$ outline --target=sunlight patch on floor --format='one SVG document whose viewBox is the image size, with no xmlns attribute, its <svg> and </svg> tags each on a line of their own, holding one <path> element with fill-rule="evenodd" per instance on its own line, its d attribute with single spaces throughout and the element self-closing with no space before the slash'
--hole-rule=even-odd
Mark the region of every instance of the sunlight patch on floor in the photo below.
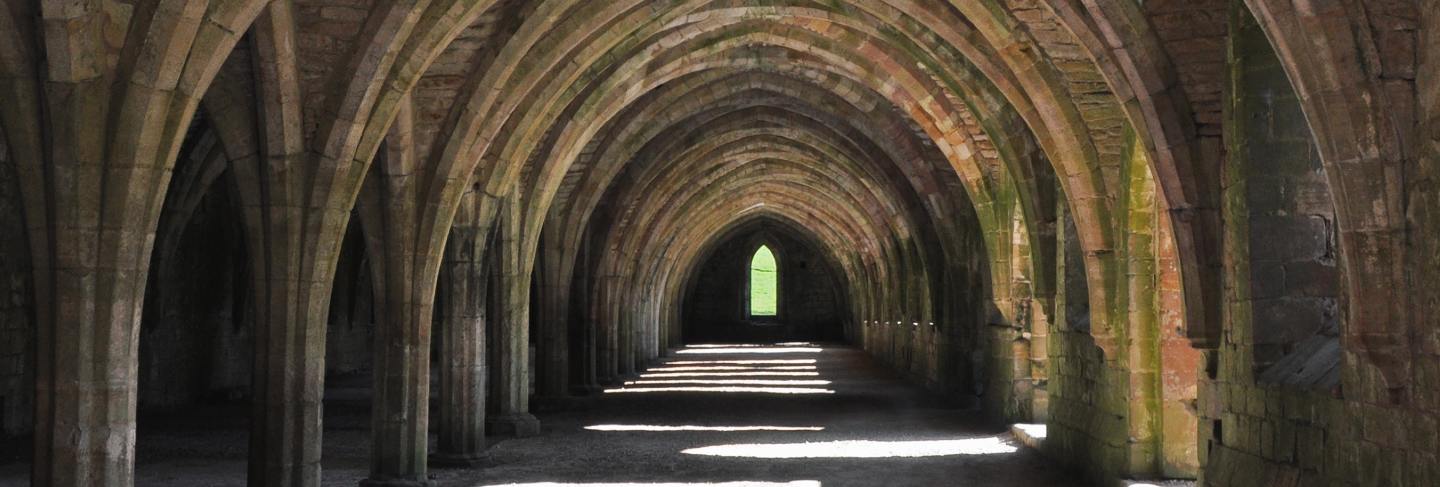
<svg viewBox="0 0 1440 487">
<path fill-rule="evenodd" d="M 654 432 L 694 431 L 715 432 L 740 432 L 763 431 L 823 431 L 825 427 L 813 426 L 798 427 L 794 426 L 710 426 L 688 425 L 669 426 L 655 425 L 633 425 L 605 424 L 599 425 L 586 426 L 585 430 L 615 432 L 627 432 L 631 431 Z"/>
<path fill-rule="evenodd" d="M 705 392 L 728 393 L 794 394 L 835 394 L 834 390 L 815 388 L 776 387 L 751 387 L 729 386 L 717 386 L 715 387 L 648 387 L 609 389 L 603 391 L 607 394 L 616 393 L 644 393 L 667 392 Z"/>
<path fill-rule="evenodd" d="M 685 345 L 683 348 L 764 348 L 801 346 L 810 347 L 819 345 L 813 342 L 799 341 L 794 342 L 785 342 L 764 344 L 762 343 L 714 343 L 692 344 Z"/>
<path fill-rule="evenodd" d="M 673 367 L 663 365 L 649 370 L 660 372 L 696 371 L 763 371 L 804 370 L 816 370 L 816 366 L 812 365 L 791 365 L 757 366 L 725 365 L 703 366 L 679 366 Z"/>
<path fill-rule="evenodd" d="M 818 481 L 808 480 L 806 481 L 778 482 L 748 481 L 724 482 L 694 482 L 630 483 L 623 482 L 619 483 L 564 483 L 550 482 L 499 484 L 492 484 L 483 487 L 702 487 L 706 486 L 715 487 L 821 487 L 822 483 Z"/>
<path fill-rule="evenodd" d="M 655 373 L 649 372 L 640 374 L 640 378 L 662 378 L 685 377 L 745 377 L 768 376 L 773 377 L 777 376 L 798 377 L 815 377 L 821 375 L 817 372 L 779 371 L 774 372 L 764 371 L 757 371 L 755 372 L 695 372 Z"/>
<path fill-rule="evenodd" d="M 697 344 L 687 345 L 683 348 L 757 348 L 772 347 L 776 345 L 762 344 L 744 344 L 736 343 L 732 344 L 720 343 L 713 343 L 709 344 Z"/>
<path fill-rule="evenodd" d="M 728 348 L 697 348 L 683 349 L 676 352 L 678 354 L 769 354 L 792 353 L 818 353 L 822 352 L 822 348 L 810 347 L 752 348 L 740 347 L 730 347 Z"/>
<path fill-rule="evenodd" d="M 996 437 L 955 440 L 910 441 L 843 441 L 776 444 L 729 444 L 688 449 L 681 452 L 686 454 L 716 456 L 779 459 L 800 458 L 906 458 L 969 455 L 1003 454 L 1014 453 L 1018 449 Z"/>
<path fill-rule="evenodd" d="M 814 364 L 818 361 L 814 359 L 754 359 L 752 360 L 700 360 L 670 361 L 666 362 L 661 366 L 682 365 L 753 365 L 776 364 Z"/>
<path fill-rule="evenodd" d="M 625 386 L 638 385 L 674 385 L 678 384 L 701 385 L 737 385 L 760 386 L 818 386 L 829 385 L 833 382 L 826 380 L 777 380 L 755 379 L 663 379 L 659 380 L 642 380 L 625 382 Z"/>
</svg>

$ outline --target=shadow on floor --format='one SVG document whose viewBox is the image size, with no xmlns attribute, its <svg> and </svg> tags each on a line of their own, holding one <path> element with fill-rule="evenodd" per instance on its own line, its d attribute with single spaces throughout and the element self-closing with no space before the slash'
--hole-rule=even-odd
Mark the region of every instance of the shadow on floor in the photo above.
<svg viewBox="0 0 1440 487">
<path fill-rule="evenodd" d="M 788 344 L 780 345 L 696 345 L 678 351 L 659 364 L 589 400 L 580 409 L 539 414 L 544 430 L 539 437 L 492 442 L 492 466 L 482 469 L 432 469 L 432 477 L 440 486 L 545 485 L 570 486 L 773 486 L 796 487 L 952 485 L 1038 487 L 1077 485 L 1075 478 L 1019 444 L 1003 428 L 985 424 L 977 413 L 950 408 L 937 398 L 896 379 L 857 350 L 833 345 Z M 138 437 L 137 486 L 244 486 L 248 406 L 225 404 L 142 421 Z M 353 486 L 368 473 L 368 375 L 332 381 L 327 391 L 323 485 Z M 0 486 L 25 485 L 26 465 L 14 462 L 0 466 Z"/>
</svg>

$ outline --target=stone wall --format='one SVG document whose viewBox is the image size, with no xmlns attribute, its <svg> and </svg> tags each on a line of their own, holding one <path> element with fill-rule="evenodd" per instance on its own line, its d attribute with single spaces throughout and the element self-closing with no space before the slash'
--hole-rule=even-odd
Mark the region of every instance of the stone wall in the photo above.
<svg viewBox="0 0 1440 487">
<path fill-rule="evenodd" d="M 1198 473 L 1196 395 L 1203 357 L 1184 337 L 1178 252 L 1167 213 L 1159 212 L 1154 175 L 1134 133 L 1127 131 L 1122 184 L 1114 195 L 1125 211 L 1116 217 L 1117 234 L 1124 236 L 1114 260 L 1088 260 L 1079 243 L 1079 231 L 1068 206 L 1063 201 L 1057 209 L 1061 224 L 1055 237 L 1055 288 L 1052 303 L 1036 299 L 1033 312 L 992 315 L 985 404 L 989 416 L 1008 422 L 1038 422 L 1048 424 L 1048 436 L 1042 447 L 1045 452 L 1082 472 L 1090 481 L 1103 485 L 1125 478 L 1194 478 Z M 1094 276 L 1107 276 L 1106 301 L 1095 302 Z M 1096 319 L 1109 321 L 1103 328 L 1091 325 Z M 1095 334 L 1104 333 L 1105 343 Z"/>
<path fill-rule="evenodd" d="M 841 341 L 842 307 L 841 291 L 830 265 L 814 246 L 799 238 L 774 228 L 762 227 L 739 233 L 718 246 L 696 274 L 684 307 L 685 341 L 690 342 L 777 341 Z M 768 245 L 776 255 L 779 279 L 779 317 L 758 319 L 748 316 L 748 275 L 751 258 L 760 244 Z"/>
<path fill-rule="evenodd" d="M 987 348 L 991 340 L 986 324 L 995 307 L 986 294 L 990 288 L 985 246 L 972 213 L 959 218 L 969 230 L 954 252 L 948 276 L 940 280 L 949 284 L 935 287 L 941 295 L 934 298 L 936 310 L 907 310 L 890 302 L 865 302 L 868 296 L 879 293 L 867 283 L 860 283 L 857 287 L 862 309 L 876 310 L 856 318 L 856 342 L 877 361 L 911 383 L 918 385 L 959 407 L 970 407 L 991 399 L 995 384 L 1002 381 L 992 375 L 997 366 L 992 360 L 1006 360 L 1006 367 L 1011 365 L 1008 351 L 999 359 Z M 922 270 L 913 269 L 913 275 L 923 275 Z M 900 285 L 886 283 L 890 288 Z"/>
<path fill-rule="evenodd" d="M 980 334 L 979 348 L 975 358 L 980 378 L 979 395 L 982 409 L 991 420 L 1002 423 L 1031 423 L 1035 413 L 1031 403 L 1035 385 L 1027 371 L 1028 348 L 1030 344 L 1025 338 L 1026 334 L 1022 329 L 1009 324 L 995 311 L 986 322 L 986 326 Z"/>
<path fill-rule="evenodd" d="M 998 218 L 1009 224 L 995 224 L 989 237 L 987 266 L 991 277 L 989 292 L 992 302 L 986 306 L 985 326 L 978 332 L 978 351 L 974 354 L 978 371 L 981 406 L 991 419 L 1005 423 L 1036 421 L 1035 396 L 1044 389 L 1043 368 L 1048 359 L 1036 362 L 1033 350 L 1046 347 L 1044 333 L 1037 333 L 1045 318 L 1044 306 L 1035 299 L 1036 292 L 1031 270 L 1033 260 L 1016 194 L 1012 191 L 1002 193 L 996 207 Z"/>
<path fill-rule="evenodd" d="M 1294 191 L 1247 191 L 1235 183 L 1265 181 L 1253 176 L 1243 182 L 1232 171 L 1226 201 L 1226 307 L 1224 311 L 1224 342 L 1208 359 L 1216 366 L 1201 388 L 1203 483 L 1209 486 L 1306 486 L 1435 485 L 1440 482 L 1440 434 L 1436 413 L 1440 398 L 1440 364 L 1433 360 L 1416 360 L 1404 385 L 1383 378 L 1368 358 L 1351 350 L 1358 344 L 1339 339 L 1347 328 L 1345 302 L 1325 302 L 1337 292 L 1329 262 L 1315 256 L 1320 244 L 1309 239 L 1320 232 L 1294 228 L 1261 241 L 1257 229 L 1265 208 L 1284 208 L 1290 214 L 1311 214 L 1309 226 L 1321 225 L 1329 193 L 1320 193 L 1324 180 L 1293 178 L 1298 181 L 1315 181 Z M 1274 164 L 1306 164 L 1308 175 L 1318 171 L 1311 148 L 1317 145 L 1285 72 L 1250 13 L 1236 2 L 1232 7 L 1230 51 L 1231 77 L 1227 92 L 1227 143 L 1231 148 L 1230 170 L 1288 173 Z M 1264 296 L 1294 296 L 1319 297 L 1320 310 L 1295 314 L 1316 316 L 1331 306 L 1338 308 L 1333 323 L 1311 318 L 1283 357 L 1275 360 L 1276 331 L 1287 331 L 1285 316 L 1265 312 Z M 1310 255 L 1296 276 L 1292 259 L 1282 267 L 1284 280 L 1277 278 L 1262 253 L 1278 254 L 1265 246 L 1278 244 L 1286 257 Z M 1386 32 L 1388 48 L 1414 32 L 1398 29 Z M 1381 291 L 1401 300 L 1399 289 Z M 1382 44 L 1381 55 L 1394 54 Z M 1382 14 L 1377 22 L 1396 19 Z M 1293 217 L 1286 227 L 1303 222 Z"/>
<path fill-rule="evenodd" d="M 1261 381 L 1325 389 L 1338 386 L 1340 354 L 1339 331 L 1339 278 L 1334 206 L 1316 147 L 1296 95 L 1264 33 L 1246 11 L 1237 8 L 1231 52 L 1230 122 L 1227 126 L 1229 154 L 1225 175 L 1226 230 L 1229 294 L 1233 335 L 1228 343 L 1240 355 L 1248 351 Z"/>
<path fill-rule="evenodd" d="M 1057 235 L 1057 273 L 1058 279 L 1055 303 L 1056 313 L 1049 335 L 1049 375 L 1045 388 L 1049 399 L 1048 418 L 1048 436 L 1044 444 L 1046 453 L 1082 469 L 1091 478 L 1110 479 L 1123 477 L 1122 466 L 1126 464 L 1128 378 L 1126 371 L 1107 361 L 1103 352 L 1090 335 L 1092 321 L 1087 280 L 1076 227 L 1065 208 L 1060 208 L 1065 224 Z"/>
<path fill-rule="evenodd" d="M 2 134 L 0 134 L 0 437 L 28 433 L 31 428 L 33 392 L 33 321 L 30 314 L 32 281 L 29 270 L 31 261 L 25 229 L 24 216 L 14 168 L 7 160 L 10 156 Z"/>
<path fill-rule="evenodd" d="M 1129 374 L 1126 369 L 1106 360 L 1102 351 L 1087 333 L 1067 330 L 1051 334 L 1050 356 L 1052 371 L 1048 386 L 1050 401 L 1048 436 L 1044 444 L 1045 452 L 1084 472 L 1086 476 L 1098 482 L 1105 482 L 1127 476 L 1129 437 Z"/>
</svg>

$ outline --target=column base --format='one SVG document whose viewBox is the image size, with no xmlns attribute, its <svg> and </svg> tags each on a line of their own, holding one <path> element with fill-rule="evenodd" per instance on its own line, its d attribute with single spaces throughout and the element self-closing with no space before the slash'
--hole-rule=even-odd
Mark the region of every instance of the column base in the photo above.
<svg viewBox="0 0 1440 487">
<path fill-rule="evenodd" d="M 520 438 L 536 436 L 540 433 L 540 423 L 538 419 L 529 413 L 516 413 L 492 418 L 487 421 L 487 429 L 492 435 Z"/>
<path fill-rule="evenodd" d="M 428 460 L 428 464 L 433 467 L 442 468 L 478 468 L 490 466 L 490 457 L 487 453 L 464 454 L 456 454 L 436 453 L 429 456 Z"/>
<path fill-rule="evenodd" d="M 432 487 L 436 484 L 428 479 L 419 480 L 409 479 L 365 479 L 359 482 L 359 487 Z"/>
</svg>

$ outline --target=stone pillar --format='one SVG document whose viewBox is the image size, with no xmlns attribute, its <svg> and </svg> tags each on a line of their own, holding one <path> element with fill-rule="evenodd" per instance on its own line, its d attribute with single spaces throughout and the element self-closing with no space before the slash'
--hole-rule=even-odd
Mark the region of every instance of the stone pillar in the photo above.
<svg viewBox="0 0 1440 487">
<path fill-rule="evenodd" d="M 540 283 L 539 289 L 541 306 L 537 313 L 537 352 L 539 356 L 537 361 L 537 397 L 548 403 L 562 401 L 569 393 L 569 335 L 568 324 L 569 312 L 568 279 L 564 278 L 565 273 L 564 253 L 555 238 L 547 235 L 542 237 L 541 247 L 544 253 L 538 262 L 541 272 L 538 276 Z"/>
<path fill-rule="evenodd" d="M 591 307 L 595 311 L 597 322 L 596 338 L 597 342 L 596 360 L 597 376 L 599 384 L 610 385 L 616 382 L 620 376 L 619 365 L 619 326 L 617 313 L 612 303 L 614 301 L 616 277 L 600 276 L 594 289 L 596 302 Z"/>
<path fill-rule="evenodd" d="M 1128 417 L 1129 458 L 1126 473 L 1137 478 L 1151 478 L 1159 473 L 1160 446 L 1159 415 L 1160 390 L 1157 291 L 1157 273 L 1155 238 L 1156 208 L 1157 202 L 1155 186 L 1144 151 L 1131 135 L 1128 151 L 1126 202 L 1127 207 L 1125 254 L 1125 276 L 1128 281 L 1125 328 L 1116 327 L 1117 335 L 1127 337 L 1125 361 L 1129 372 Z"/>
<path fill-rule="evenodd" d="M 1039 423 L 1047 423 L 1049 419 L 1048 380 L 1048 364 L 1049 360 L 1048 339 L 1050 324 L 1050 311 L 1054 309 L 1053 305 L 1042 304 L 1041 300 L 1037 299 L 1033 303 L 1033 310 L 1031 314 L 1031 331 L 1029 353 L 1029 358 L 1031 369 L 1031 378 L 1035 385 L 1032 391 L 1031 403 L 1032 413 L 1032 421 Z M 1053 298 L 1048 298 L 1044 300 L 1053 304 Z"/>
<path fill-rule="evenodd" d="M 529 308 L 531 272 L 523 264 L 523 240 L 521 236 L 521 213 L 513 196 L 507 198 L 500 204 L 499 237 L 495 250 L 499 253 L 500 300 L 493 314 L 497 326 L 495 330 L 497 381 L 497 415 L 488 421 L 489 430 L 496 434 L 520 437 L 532 436 L 539 433 L 539 421 L 529 411 L 530 382 L 529 377 Z"/>
<path fill-rule="evenodd" d="M 0 72 L 0 116 L 25 215 L 26 234 L 5 234 L 6 239 L 28 238 L 33 274 L 35 342 L 34 456 L 31 483 L 46 486 L 129 486 L 133 481 L 139 328 L 157 221 L 175 160 L 202 93 L 256 11 L 237 1 L 233 8 L 207 10 L 205 2 L 173 2 L 162 8 L 136 8 L 122 16 L 99 2 L 6 2 L 0 13 Z M 115 63 L 126 53 L 143 53 L 141 61 Z"/>
<path fill-rule="evenodd" d="M 623 306 L 616 306 L 612 304 L 617 310 L 618 319 L 617 324 L 618 338 L 617 342 L 618 356 L 617 372 L 621 378 L 631 376 L 637 372 L 635 356 L 635 344 L 636 340 L 635 325 L 635 309 Z M 618 296 L 623 300 L 633 298 L 631 294 L 619 289 L 614 289 L 612 299 Z M 629 283 L 628 279 L 623 278 L 616 281 Z"/>
<path fill-rule="evenodd" d="M 400 282 L 376 279 L 376 329 L 374 333 L 374 392 L 370 422 L 370 478 L 360 482 L 361 486 L 430 486 L 426 476 L 426 456 L 429 450 L 428 438 L 431 361 L 431 303 L 402 304 L 398 294 L 407 294 L 392 287 Z"/>
<path fill-rule="evenodd" d="M 241 141 L 256 138 L 258 152 L 229 153 L 245 225 L 245 235 L 255 296 L 256 320 L 252 382 L 252 409 L 248 477 L 249 486 L 316 486 L 320 484 L 325 338 L 334 273 L 350 216 L 349 205 L 325 197 L 327 193 L 306 187 L 310 168 L 317 166 L 298 142 L 301 129 L 299 109 L 281 101 L 299 98 L 298 75 L 292 63 L 284 62 L 286 53 L 293 52 L 293 20 L 290 9 L 275 5 L 258 18 L 253 27 L 252 47 L 256 62 L 256 96 L 240 101 L 219 87 L 206 94 L 206 110 L 226 116 L 210 118 L 223 140 Z M 217 85 L 235 84 L 223 76 Z M 248 107 L 259 101 L 253 113 Z"/>
<path fill-rule="evenodd" d="M 376 324 L 374 350 L 374 379 L 371 429 L 371 475 L 361 486 L 421 486 L 430 484 L 427 478 L 430 331 L 433 303 L 430 299 L 414 297 L 416 301 L 407 305 L 403 300 L 410 299 L 407 292 L 392 289 L 406 280 L 392 270 L 382 279 L 376 279 Z"/>
<path fill-rule="evenodd" d="M 308 278 L 297 273 L 277 273 L 269 278 L 259 273 L 254 283 L 257 305 L 254 369 L 252 379 L 252 414 L 249 459 L 249 485 L 319 485 L 325 339 L 331 283 L 328 278 Z M 253 263 L 255 267 L 272 269 L 285 265 L 288 254 L 279 254 Z M 278 243 L 260 244 L 266 248 L 283 245 Z M 336 255 L 328 258 L 332 262 L 338 259 L 338 244 Z M 304 248 L 297 241 L 295 248 Z"/>
<path fill-rule="evenodd" d="M 370 425 L 370 478 L 360 482 L 361 486 L 429 486 L 426 477 L 426 456 L 429 446 L 426 434 L 429 423 L 429 354 L 431 339 L 428 322 L 431 317 L 431 304 L 401 305 L 395 296 L 403 292 L 383 289 L 397 283 L 376 280 L 376 329 L 374 333 L 374 384 Z"/>
<path fill-rule="evenodd" d="M 60 257 L 38 261 L 35 269 L 37 338 L 35 445 L 32 485 L 59 486 L 127 486 L 133 484 L 138 328 L 148 265 L 149 245 L 134 245 L 130 253 L 120 241 L 145 242 L 150 240 L 138 229 L 121 230 L 92 244 L 80 240 L 100 235 L 86 230 L 56 232 L 55 238 L 101 250 L 101 254 L 118 251 L 133 255 L 106 257 L 89 265 L 73 265 L 76 259 Z M 30 232 L 40 231 L 40 222 L 32 224 Z M 32 253 L 39 256 L 48 251 L 36 248 Z"/>
<path fill-rule="evenodd" d="M 538 312 L 539 328 L 538 352 L 540 356 L 538 361 L 537 396 L 547 399 L 561 399 L 569 394 L 569 364 L 568 307 L 562 299 L 550 297 L 561 293 L 551 285 L 541 286 L 542 302 L 546 304 Z"/>
<path fill-rule="evenodd" d="M 579 274 L 574 280 L 580 284 L 571 289 L 583 317 L 578 324 L 581 341 L 578 347 L 572 347 L 572 350 L 578 350 L 579 355 L 574 358 L 579 361 L 579 375 L 574 394 L 590 395 L 602 390 L 599 379 L 600 375 L 599 348 L 601 344 L 599 323 L 593 310 L 591 282 L 589 278 L 591 267 L 589 246 L 580 249 L 575 269 Z"/>
<path fill-rule="evenodd" d="M 439 376 L 440 384 L 437 451 L 431 458 L 432 463 L 447 466 L 479 466 L 489 457 L 485 452 L 486 390 L 488 379 L 485 327 L 485 307 L 490 270 L 485 255 L 491 235 L 488 217 L 482 218 L 478 209 L 482 193 L 471 191 L 464 196 L 446 250 L 446 259 L 441 271 L 440 282 L 444 295 L 441 313 Z"/>
<path fill-rule="evenodd" d="M 643 318 L 640 323 L 641 329 L 641 346 L 639 350 L 638 364 L 643 369 L 654 360 L 659 357 L 660 341 L 664 335 L 661 323 L 658 303 L 659 299 L 655 293 L 661 292 L 662 285 L 652 283 L 643 304 Z"/>
<path fill-rule="evenodd" d="M 418 189 L 414 179 L 427 177 L 415 154 L 413 105 L 407 95 L 397 106 L 397 116 L 386 138 L 384 157 L 376 160 L 362 190 L 358 204 L 375 284 L 374 378 L 371 427 L 371 473 L 361 486 L 430 486 L 427 476 L 431 337 L 435 289 L 448 231 L 448 218 L 427 211 L 429 194 Z"/>
<path fill-rule="evenodd" d="M 302 154 L 281 154 L 263 161 L 250 157 L 234 160 L 232 165 L 245 218 L 245 231 L 256 305 L 256 324 L 252 384 L 252 413 L 249 458 L 249 485 L 280 486 L 319 485 L 322 429 L 326 329 L 335 268 L 350 215 L 349 208 L 310 208 L 275 189 L 293 186 L 297 178 L 284 176 L 287 168 L 301 167 L 311 161 Z"/>
<path fill-rule="evenodd" d="M 618 338 L 617 342 L 618 358 L 618 372 L 621 379 L 631 377 L 639 371 L 636 358 L 638 342 L 637 329 L 637 315 L 640 311 L 641 304 L 637 298 L 639 294 L 635 292 L 638 286 L 633 275 L 636 264 L 634 258 L 628 255 L 620 260 L 626 263 L 631 271 L 615 280 L 616 286 L 609 297 L 612 302 L 611 306 L 615 311 Z"/>
</svg>

